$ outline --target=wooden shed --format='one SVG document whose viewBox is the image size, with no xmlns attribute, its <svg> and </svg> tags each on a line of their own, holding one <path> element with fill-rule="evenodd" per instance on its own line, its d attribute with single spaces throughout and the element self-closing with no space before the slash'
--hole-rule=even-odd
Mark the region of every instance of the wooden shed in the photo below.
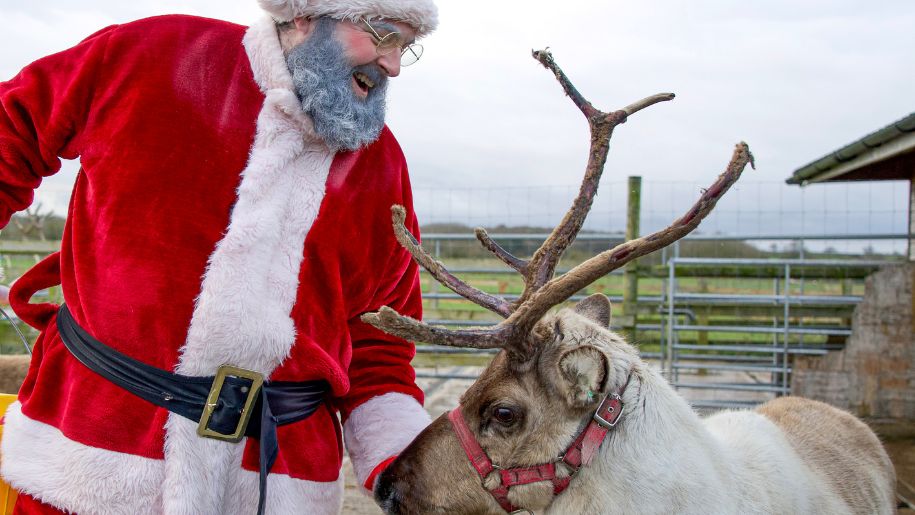
<svg viewBox="0 0 915 515">
<path fill-rule="evenodd" d="M 863 300 L 854 311 L 851 334 L 843 350 L 833 351 L 822 357 L 799 357 L 795 359 L 792 376 L 792 390 L 794 394 L 818 399 L 846 409 L 860 416 L 901 421 L 910 426 L 915 417 L 915 291 L 915 242 L 912 237 L 915 232 L 915 112 L 901 119 L 796 170 L 786 182 L 803 185 L 834 181 L 872 181 L 887 180 L 908 181 L 909 188 L 908 263 L 889 265 L 868 277 Z"/>
</svg>

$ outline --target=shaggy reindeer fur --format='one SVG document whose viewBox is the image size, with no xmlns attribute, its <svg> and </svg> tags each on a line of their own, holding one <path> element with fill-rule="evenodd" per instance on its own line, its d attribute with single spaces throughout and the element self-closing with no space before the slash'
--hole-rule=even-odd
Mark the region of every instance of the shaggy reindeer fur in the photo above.
<svg viewBox="0 0 915 515">
<path fill-rule="evenodd" d="M 868 427 L 847 413 L 818 402 L 790 397 L 774 400 L 753 411 L 729 411 L 701 419 L 658 373 L 640 359 L 637 351 L 608 329 L 609 302 L 600 294 L 581 302 L 577 308 L 546 316 L 534 330 L 533 357 L 522 358 L 503 351 L 460 401 L 466 420 L 493 462 L 504 467 L 526 466 L 555 460 L 587 421 L 605 394 L 619 391 L 631 372 L 631 381 L 624 395 L 624 414 L 618 426 L 608 436 L 594 461 L 580 470 L 567 491 L 553 499 L 551 482 L 514 487 L 508 497 L 515 505 L 546 514 L 894 514 L 895 473 L 886 452 Z M 482 485 L 452 431 L 446 416 L 434 421 L 381 477 L 375 496 L 388 513 L 504 513 Z M 516 410 L 517 422 L 505 426 L 492 415 L 498 409 Z M 485 482 L 499 484 L 496 472 Z"/>
<path fill-rule="evenodd" d="M 17 394 L 24 380 L 30 365 L 30 356 L 26 355 L 10 355 L 6 356 L 0 356 L 0 393 L 13 394 Z"/>
</svg>

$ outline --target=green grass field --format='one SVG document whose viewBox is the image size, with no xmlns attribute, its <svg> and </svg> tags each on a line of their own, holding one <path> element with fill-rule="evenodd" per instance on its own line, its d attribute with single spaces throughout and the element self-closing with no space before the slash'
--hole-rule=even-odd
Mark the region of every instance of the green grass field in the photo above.
<svg viewBox="0 0 915 515">
<path fill-rule="evenodd" d="M 695 293 L 729 295 L 784 295 L 785 281 L 773 277 L 771 271 L 761 270 L 754 276 L 754 270 L 741 270 L 738 277 L 678 277 L 678 293 Z M 493 259 L 477 258 L 444 259 L 448 267 L 469 284 L 486 292 L 499 295 L 519 295 L 523 289 L 522 278 Z M 784 323 L 782 307 L 778 305 L 758 306 L 739 306 L 691 305 L 684 303 L 695 315 L 694 323 L 702 325 L 751 326 L 780 326 Z M 497 323 L 500 317 L 464 299 L 428 298 L 424 300 L 425 319 L 430 320 L 448 320 Z M 863 295 L 865 282 L 859 278 L 846 278 L 832 272 L 820 275 L 831 275 L 839 278 L 792 279 L 789 286 L 790 295 L 814 295 L 818 296 Z M 719 343 L 746 344 L 770 344 L 779 339 L 767 334 L 718 331 L 681 331 L 678 335 L 680 343 L 714 344 Z M 793 309 L 789 323 L 793 325 L 818 326 L 849 326 L 851 308 L 833 307 Z M 581 294 L 602 293 L 615 299 L 614 314 L 623 312 L 618 300 L 623 295 L 624 278 L 620 273 L 605 277 L 589 286 Z M 640 272 L 650 272 L 649 276 L 639 278 L 638 291 L 640 297 L 660 297 L 667 292 L 667 279 L 659 277 L 658 269 L 641 268 Z M 44 256 L 40 255 L 18 254 L 3 254 L 1 258 L 8 277 L 18 277 Z M 666 321 L 666 310 L 658 301 L 637 305 L 637 324 L 659 325 Z M 21 353 L 25 350 L 9 322 L 0 319 L 0 354 Z M 627 332 L 628 337 L 649 352 L 660 350 L 662 333 L 656 329 Z M 438 284 L 426 273 L 421 273 L 421 283 L 424 294 L 451 294 L 449 290 Z M 43 302 L 62 302 L 59 287 L 41 293 Z M 31 343 L 38 334 L 21 322 L 18 326 Z M 803 340 L 806 344 L 827 343 L 827 337 L 806 336 Z M 505 268 L 505 272 L 460 272 L 461 269 L 494 269 Z M 799 343 L 800 337 L 792 336 L 790 343 Z M 559 268 L 572 266 L 564 263 Z"/>
</svg>

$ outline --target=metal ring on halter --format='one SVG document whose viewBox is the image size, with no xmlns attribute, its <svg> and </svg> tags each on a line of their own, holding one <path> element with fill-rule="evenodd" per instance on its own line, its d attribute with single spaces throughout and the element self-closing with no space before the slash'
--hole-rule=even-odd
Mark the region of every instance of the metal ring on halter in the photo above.
<svg viewBox="0 0 915 515">
<path fill-rule="evenodd" d="M 576 469 L 569 466 L 564 462 L 565 458 L 565 452 L 557 458 L 552 462 L 554 466 L 563 465 L 564 469 L 568 471 L 568 478 L 573 478 L 577 474 L 580 469 Z"/>
</svg>

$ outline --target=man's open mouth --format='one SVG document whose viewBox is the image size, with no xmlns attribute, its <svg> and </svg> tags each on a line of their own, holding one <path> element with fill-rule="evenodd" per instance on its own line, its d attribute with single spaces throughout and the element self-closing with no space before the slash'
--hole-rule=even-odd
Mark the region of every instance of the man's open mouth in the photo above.
<svg viewBox="0 0 915 515">
<path fill-rule="evenodd" d="M 361 72 L 353 72 L 353 78 L 358 91 L 364 96 L 368 95 L 368 91 L 375 86 L 375 82 L 371 80 L 368 76 Z"/>
</svg>

